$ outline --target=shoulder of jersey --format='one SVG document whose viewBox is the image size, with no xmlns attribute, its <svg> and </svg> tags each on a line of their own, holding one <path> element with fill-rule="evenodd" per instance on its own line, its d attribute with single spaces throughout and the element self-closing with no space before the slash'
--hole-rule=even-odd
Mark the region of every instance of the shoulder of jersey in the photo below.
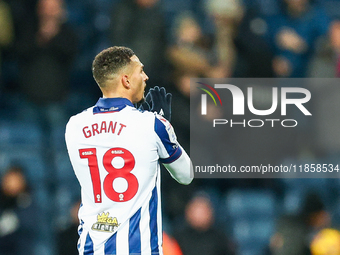
<svg viewBox="0 0 340 255">
<path fill-rule="evenodd" d="M 148 111 L 142 110 L 140 110 L 135 108 L 132 110 L 134 110 L 140 114 L 143 114 L 140 116 L 144 116 L 142 115 L 150 117 L 156 115 L 153 113 Z"/>
<path fill-rule="evenodd" d="M 138 109 L 134 109 L 141 114 L 143 114 L 146 118 L 151 119 L 155 121 L 156 121 L 157 118 L 163 125 L 167 127 L 171 127 L 171 125 L 169 121 L 167 120 L 161 115 L 155 112 L 143 111 L 142 111 Z"/>
<path fill-rule="evenodd" d="M 141 116 L 145 116 L 146 118 L 150 118 L 152 119 L 157 118 L 163 122 L 167 121 L 166 120 L 164 117 L 156 113 L 151 112 L 147 111 L 142 111 L 130 106 L 128 106 L 122 110 L 128 109 L 137 114 Z M 82 118 L 87 114 L 91 114 L 94 107 L 95 106 L 92 106 L 79 113 L 72 116 L 71 117 L 69 121 L 79 119 L 77 118 Z"/>
<path fill-rule="evenodd" d="M 154 113 L 154 116 L 163 123 L 165 124 L 163 125 L 170 124 L 170 122 L 165 118 L 163 118 L 165 117 L 157 113 Z"/>
<path fill-rule="evenodd" d="M 146 114 L 148 116 L 153 116 L 151 117 L 156 118 L 158 119 L 165 124 L 168 123 L 170 124 L 170 122 L 166 120 L 163 116 L 155 112 L 143 111 L 136 109 L 138 111 L 143 114 Z"/>
</svg>

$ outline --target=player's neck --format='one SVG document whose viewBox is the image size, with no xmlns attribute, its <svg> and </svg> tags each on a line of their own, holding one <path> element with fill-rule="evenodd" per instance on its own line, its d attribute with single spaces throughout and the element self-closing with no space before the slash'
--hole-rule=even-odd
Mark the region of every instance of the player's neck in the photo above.
<svg viewBox="0 0 340 255">
<path fill-rule="evenodd" d="M 103 98 L 125 98 L 131 101 L 132 101 L 130 97 L 125 93 L 116 93 L 110 92 L 112 93 L 103 93 Z"/>
<path fill-rule="evenodd" d="M 113 84 L 108 84 L 107 87 L 101 88 L 102 94 L 103 94 L 103 98 L 125 98 L 131 101 L 132 101 L 132 97 L 131 92 L 127 87 L 122 84 L 115 85 Z"/>
</svg>

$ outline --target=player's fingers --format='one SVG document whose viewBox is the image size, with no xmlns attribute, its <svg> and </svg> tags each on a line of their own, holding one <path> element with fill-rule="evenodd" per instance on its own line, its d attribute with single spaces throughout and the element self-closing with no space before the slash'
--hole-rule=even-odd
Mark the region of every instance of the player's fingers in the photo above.
<svg viewBox="0 0 340 255">
<path fill-rule="evenodd" d="M 155 87 L 151 92 L 150 90 L 152 100 L 154 101 L 152 102 L 159 102 L 161 99 L 160 91 L 159 90 L 157 86 L 157 88 Z"/>
<path fill-rule="evenodd" d="M 151 104 L 150 102 L 151 106 L 150 104 L 151 108 L 151 111 L 155 111 L 158 112 L 162 106 L 162 100 L 159 93 L 159 90 L 158 90 L 154 88 L 151 92 L 150 90 Z"/>
<path fill-rule="evenodd" d="M 172 94 L 171 93 L 167 93 L 166 96 L 166 100 L 167 104 L 171 105 L 172 98 Z"/>
<path fill-rule="evenodd" d="M 158 92 L 159 92 L 159 87 L 157 86 L 156 85 L 153 89 Z"/>
<path fill-rule="evenodd" d="M 162 97 L 166 97 L 166 91 L 164 87 L 161 87 L 160 89 L 160 93 Z"/>
</svg>

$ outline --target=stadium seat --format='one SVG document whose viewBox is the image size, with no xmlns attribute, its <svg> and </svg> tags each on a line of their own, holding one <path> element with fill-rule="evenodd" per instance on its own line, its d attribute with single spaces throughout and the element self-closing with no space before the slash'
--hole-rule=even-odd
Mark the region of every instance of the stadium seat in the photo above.
<svg viewBox="0 0 340 255">
<path fill-rule="evenodd" d="M 22 167 L 27 178 L 30 184 L 35 186 L 40 184 L 45 181 L 48 176 L 46 176 L 46 168 L 45 163 L 40 150 L 36 150 L 32 149 L 31 150 L 25 149 L 18 147 L 17 149 L 9 148 L 5 150 L 0 148 L 0 174 L 2 173 L 11 166 L 18 166 Z"/>
<path fill-rule="evenodd" d="M 274 231 L 277 205 L 274 194 L 268 190 L 243 190 L 238 189 L 229 191 L 226 195 L 225 202 L 226 213 L 230 219 L 229 227 L 232 231 L 232 235 L 238 246 L 238 255 L 257 255 L 262 254 L 263 250 L 268 246 L 270 238 Z"/>
<path fill-rule="evenodd" d="M 4 150 L 11 149 L 41 149 L 43 140 L 43 134 L 40 128 L 37 124 L 32 122 L 14 121 L 0 121 L 0 149 Z"/>
<path fill-rule="evenodd" d="M 51 129 L 50 142 L 52 149 L 56 151 L 56 152 L 61 151 L 61 150 L 66 151 L 65 135 L 65 131 L 66 125 L 59 125 L 61 126 L 56 126 Z"/>
<path fill-rule="evenodd" d="M 51 195 L 45 184 L 41 184 L 34 187 L 33 193 L 33 197 L 35 200 L 40 212 L 39 221 L 37 228 L 37 241 L 35 251 L 35 255 L 53 254 L 53 245 L 54 239 L 53 233 L 50 229 L 54 227 L 55 222 L 53 217 L 55 214 L 54 210 L 55 206 L 55 202 L 54 199 L 51 199 Z"/>
<path fill-rule="evenodd" d="M 275 199 L 273 193 L 270 191 L 264 190 L 266 191 L 250 190 L 240 190 L 232 190 L 227 194 L 226 201 L 228 209 L 227 209 L 230 214 L 232 218 L 244 217 L 248 218 L 253 217 L 257 218 L 263 216 L 268 216 L 272 217 L 275 216 Z"/>
<path fill-rule="evenodd" d="M 72 206 L 73 206 L 75 201 L 80 200 L 80 188 L 79 184 L 75 183 L 68 183 L 64 184 L 59 184 L 57 188 L 55 199 L 55 205 L 54 203 L 55 212 L 54 212 L 56 224 L 58 228 L 62 228 L 64 227 L 69 223 L 70 219 L 70 210 Z"/>
<path fill-rule="evenodd" d="M 80 186 L 76 178 L 66 150 L 62 150 L 55 153 L 54 164 L 56 171 L 55 180 L 56 184 L 55 205 L 55 213 L 56 219 L 58 226 L 63 226 L 68 223 L 69 217 L 69 212 L 71 207 L 76 200 L 80 199 Z"/>
<path fill-rule="evenodd" d="M 62 182 L 77 183 L 77 180 L 74 173 L 67 151 L 62 150 L 64 151 L 57 152 L 55 153 L 54 164 L 56 171 L 55 177 L 57 178 L 56 182 Z"/>
<path fill-rule="evenodd" d="M 308 192 L 312 191 L 317 193 L 322 198 L 325 203 L 326 207 L 331 207 L 334 200 L 333 198 L 335 194 L 333 189 L 332 179 L 322 178 L 291 178 L 289 179 L 282 179 L 285 187 L 285 191 L 283 205 L 283 209 L 282 213 L 298 213 L 302 205 L 304 198 Z"/>
</svg>

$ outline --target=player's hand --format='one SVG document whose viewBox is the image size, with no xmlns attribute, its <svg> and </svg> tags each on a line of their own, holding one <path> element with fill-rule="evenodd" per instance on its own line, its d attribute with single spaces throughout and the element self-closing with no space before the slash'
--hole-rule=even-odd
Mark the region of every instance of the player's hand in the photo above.
<svg viewBox="0 0 340 255">
<path fill-rule="evenodd" d="M 146 96 L 145 101 L 149 106 L 150 108 L 149 112 L 155 112 L 161 115 L 169 121 L 171 121 L 171 110 L 172 94 L 170 93 L 166 93 L 166 91 L 164 87 L 159 88 L 158 86 L 153 87 L 155 88 L 151 88 Z"/>
</svg>

